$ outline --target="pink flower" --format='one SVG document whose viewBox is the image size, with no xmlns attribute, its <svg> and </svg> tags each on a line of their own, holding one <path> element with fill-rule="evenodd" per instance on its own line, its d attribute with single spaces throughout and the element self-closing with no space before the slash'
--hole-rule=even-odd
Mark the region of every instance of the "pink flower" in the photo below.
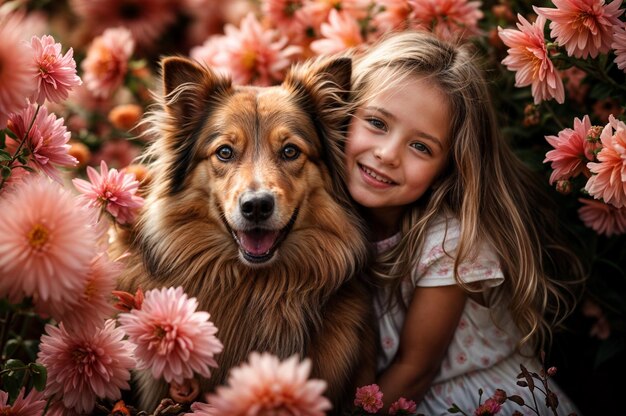
<svg viewBox="0 0 626 416">
<path fill-rule="evenodd" d="M 417 412 L 417 407 L 415 401 L 405 399 L 404 397 L 400 397 L 397 401 L 392 404 L 389 409 L 389 415 L 395 415 L 399 413 L 397 412 L 404 411 L 398 414 L 411 414 Z"/>
<path fill-rule="evenodd" d="M 313 41 L 310 46 L 311 50 L 319 55 L 337 53 L 362 44 L 364 40 L 360 32 L 360 28 L 357 21 L 351 15 L 346 12 L 333 9 L 329 13 L 328 23 L 322 23 L 320 29 L 322 38 Z"/>
<path fill-rule="evenodd" d="M 590 199 L 584 199 L 582 198 L 578 200 L 584 205 L 578 211 L 579 217 L 587 227 L 593 229 L 596 233 L 609 237 L 626 233 L 626 208 L 617 208 L 611 205 L 598 201 Z"/>
<path fill-rule="evenodd" d="M 191 58 L 209 67 L 215 71 L 221 72 L 226 75 L 230 74 L 229 68 L 221 68 L 220 65 L 221 65 L 220 61 L 215 59 L 222 53 L 224 42 L 223 42 L 225 35 L 215 35 L 208 38 L 202 45 L 193 47 L 189 54 Z"/>
<path fill-rule="evenodd" d="M 42 415 L 46 405 L 46 401 L 42 394 L 33 389 L 25 398 L 24 396 L 25 390 L 23 387 L 14 401 L 10 406 L 8 399 L 9 399 L 8 394 L 4 391 L 0 391 L 0 415 L 21 416 L 27 416 Z"/>
<path fill-rule="evenodd" d="M 22 184 L 0 199 L 0 207 L 4 220 L 0 222 L 0 295 L 10 294 L 15 300 L 25 296 L 34 296 L 38 299 L 59 303 L 71 303 L 85 287 L 85 281 L 91 261 L 95 255 L 97 235 L 92 223 L 92 213 L 86 208 L 67 190 L 58 184 L 38 175 L 29 175 Z"/>
<path fill-rule="evenodd" d="M 19 112 L 12 114 L 9 120 L 9 127 L 21 141 L 26 136 L 25 146 L 30 152 L 28 165 L 35 169 L 39 169 L 55 180 L 61 182 L 60 173 L 57 167 L 72 167 L 78 165 L 78 160 L 68 153 L 70 146 L 68 142 L 71 136 L 65 127 L 63 118 L 57 118 L 54 113 L 48 113 L 47 109 L 41 105 L 37 111 L 37 106 L 30 105 Z M 13 153 L 17 150 L 18 142 L 9 138 L 7 142 L 7 149 Z M 34 122 L 29 132 L 28 130 L 34 118 Z"/>
<path fill-rule="evenodd" d="M 626 71 L 626 28 L 624 25 L 614 26 L 614 40 L 611 46 L 614 50 L 616 57 L 614 61 L 617 64 L 618 68 Z"/>
<path fill-rule="evenodd" d="M 557 9 L 532 6 L 536 13 L 541 16 L 552 21 L 550 25 L 551 35 L 559 45 L 565 47 L 568 55 L 580 58 L 595 57 L 600 53 L 605 53 L 609 51 L 613 37 L 613 27 L 621 24 L 619 17 L 623 10 L 619 8 L 622 0 L 616 0 L 606 6 L 604 0 L 552 0 Z"/>
<path fill-rule="evenodd" d="M 81 192 L 92 207 L 98 207 L 105 210 L 113 216 L 119 224 L 124 224 L 132 222 L 135 218 L 139 208 L 143 207 L 144 199 L 136 195 L 139 183 L 135 178 L 134 174 L 121 171 L 114 169 L 109 170 L 105 162 L 101 160 L 100 170 L 100 174 L 91 166 L 87 167 L 87 172 L 90 182 L 77 178 L 72 180 L 75 187 Z"/>
<path fill-rule="evenodd" d="M 63 56 L 61 52 L 61 43 L 55 43 L 53 36 L 46 35 L 41 38 L 33 36 L 31 40 L 31 46 L 34 52 L 34 57 L 38 71 L 37 77 L 38 91 L 33 95 L 33 100 L 39 104 L 43 104 L 46 99 L 52 102 L 59 103 L 67 98 L 70 90 L 75 86 L 82 84 L 81 80 L 76 73 L 76 63 L 73 58 L 73 51 L 71 47 Z"/>
<path fill-rule="evenodd" d="M 27 106 L 27 97 L 31 96 L 37 88 L 36 77 L 36 69 L 32 61 L 33 51 L 23 39 L 23 34 L 22 30 L 23 18 L 21 14 L 0 14 L 0 70 L 0 129 L 5 129 L 9 115 Z"/>
<path fill-rule="evenodd" d="M 222 52 L 216 59 L 219 66 L 227 68 L 231 75 L 234 83 L 239 84 L 252 84 L 262 86 L 270 85 L 282 80 L 286 69 L 301 52 L 301 48 L 293 45 L 289 46 L 287 37 L 281 36 L 278 31 L 264 29 L 254 15 L 250 12 L 241 22 L 239 29 L 230 24 L 225 25 Z"/>
<path fill-rule="evenodd" d="M 70 0 L 70 6 L 84 21 L 93 34 L 98 34 L 112 27 L 124 27 L 128 29 L 138 44 L 144 47 L 152 46 L 170 24 L 174 22 L 176 18 L 174 3 L 170 0 Z"/>
<path fill-rule="evenodd" d="M 198 304 L 195 298 L 188 299 L 182 288 L 183 287 L 156 289 L 146 292 L 141 310 L 134 309 L 129 313 L 121 313 L 118 319 L 122 327 L 135 347 L 135 354 L 138 359 L 138 369 L 150 369 L 154 378 L 163 377 L 166 382 L 174 381 L 180 384 L 186 379 L 192 378 L 195 372 L 205 377 L 210 377 L 209 366 L 218 367 L 213 355 L 222 351 L 222 345 L 216 337 L 217 328 L 209 321 L 210 315 L 203 311 L 196 311 Z"/>
<path fill-rule="evenodd" d="M 377 412 L 383 407 L 383 394 L 377 384 L 369 385 L 357 388 L 355 396 L 354 405 L 362 408 L 369 413 L 375 414 Z"/>
<path fill-rule="evenodd" d="M 310 27 L 310 23 L 303 19 L 303 0 L 267 0 L 262 2 L 262 9 L 264 17 L 268 20 L 270 24 L 288 37 L 291 42 L 300 43 L 306 38 L 306 32 L 308 27 Z"/>
<path fill-rule="evenodd" d="M 190 406 L 192 411 L 191 413 L 187 413 L 183 416 L 220 416 L 216 411 L 216 409 L 210 404 L 198 402 L 195 402 Z"/>
<path fill-rule="evenodd" d="M 119 328 L 115 328 L 115 320 L 108 320 L 102 329 L 93 328 L 79 335 L 68 333 L 62 323 L 57 327 L 49 324 L 45 326 L 46 334 L 42 334 L 38 361 L 48 369 L 48 378 L 45 394 L 50 397 L 62 397 L 64 406 L 89 415 L 93 409 L 97 398 L 116 400 L 121 397 L 121 389 L 129 389 L 130 371 L 135 365 L 131 344 L 123 339 L 125 333 Z"/>
<path fill-rule="evenodd" d="M 117 278 L 121 271 L 122 267 L 120 263 L 111 261 L 104 251 L 98 255 L 92 260 L 89 271 L 86 277 L 86 284 L 84 289 L 74 300 L 71 304 L 61 304 L 53 302 L 38 302 L 36 306 L 38 311 L 50 315 L 58 322 L 63 322 L 66 330 L 71 334 L 75 334 L 81 331 L 90 331 L 94 328 L 103 328 L 106 318 L 112 318 L 115 311 L 112 301 L 112 293 L 116 287 Z"/>
<path fill-rule="evenodd" d="M 380 0 L 376 2 L 378 8 L 372 19 L 372 25 L 375 27 L 378 34 L 383 34 L 395 30 L 401 30 L 406 29 L 409 19 L 411 8 L 406 0 Z"/>
<path fill-rule="evenodd" d="M 588 115 L 585 115 L 582 120 L 574 118 L 574 129 L 567 128 L 559 132 L 558 136 L 551 135 L 545 137 L 548 142 L 554 149 L 547 152 L 543 163 L 550 162 L 553 171 L 550 177 L 550 185 L 557 181 L 575 177 L 582 173 L 589 177 L 589 172 L 586 166 L 586 162 L 594 160 L 594 156 L 587 139 L 587 134 L 591 127 L 591 123 Z"/>
<path fill-rule="evenodd" d="M 209 403 L 215 407 L 215 413 L 220 415 L 241 416 L 257 416 L 273 414 L 282 415 L 323 416 L 327 410 L 331 409 L 330 401 L 321 395 L 327 386 L 324 380 L 308 379 L 311 368 L 311 363 L 310 359 L 305 359 L 300 363 L 298 357 L 294 355 L 282 362 L 276 357 L 268 353 L 252 352 L 249 357 L 249 362 L 231 370 L 227 386 L 218 387 L 215 394 L 209 394 L 208 399 Z"/>
<path fill-rule="evenodd" d="M 603 130 L 600 137 L 603 148 L 597 155 L 598 163 L 590 162 L 586 165 L 593 174 L 586 183 L 585 190 L 596 199 L 602 198 L 605 203 L 611 204 L 618 208 L 626 207 L 626 124 L 609 115 L 609 122 Z"/>
<path fill-rule="evenodd" d="M 489 398 L 481 405 L 475 410 L 474 415 L 477 416 L 492 416 L 498 413 L 501 409 L 501 404 L 493 398 Z"/>
<path fill-rule="evenodd" d="M 539 16 L 533 25 L 522 16 L 518 15 L 519 22 L 516 24 L 519 30 L 498 28 L 499 36 L 508 48 L 508 56 L 501 61 L 510 71 L 516 71 L 516 87 L 522 87 L 530 85 L 535 104 L 539 104 L 541 101 L 553 98 L 559 103 L 564 103 L 564 88 L 562 80 L 549 57 L 543 33 L 546 20 L 543 16 Z"/>
<path fill-rule="evenodd" d="M 134 50 L 135 44 L 131 32 L 124 28 L 112 28 L 106 30 L 102 35 L 94 39 L 87 51 L 87 55 L 81 65 L 84 72 L 83 77 L 86 86 L 96 97 L 105 98 L 109 98 L 122 83 L 126 74 L 128 66 L 128 62 Z"/>
<path fill-rule="evenodd" d="M 479 1 L 455 0 L 407 0 L 413 10 L 410 16 L 411 20 L 410 25 L 415 28 L 434 32 L 439 37 L 446 40 L 464 39 L 479 34 L 478 22 L 483 16 Z"/>
</svg>

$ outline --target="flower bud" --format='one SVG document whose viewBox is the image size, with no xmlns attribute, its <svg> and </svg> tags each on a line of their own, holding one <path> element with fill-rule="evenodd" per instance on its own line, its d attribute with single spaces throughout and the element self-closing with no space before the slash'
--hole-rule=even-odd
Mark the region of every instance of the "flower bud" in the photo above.
<svg viewBox="0 0 626 416">
<path fill-rule="evenodd" d="M 557 368 L 553 366 L 554 367 L 550 367 L 547 371 L 548 376 L 553 377 L 557 372 Z"/>
<path fill-rule="evenodd" d="M 566 195 L 570 194 L 572 191 L 572 185 L 570 181 L 568 180 L 558 180 L 556 184 L 556 188 L 557 192 L 562 193 L 560 194 Z"/>
</svg>

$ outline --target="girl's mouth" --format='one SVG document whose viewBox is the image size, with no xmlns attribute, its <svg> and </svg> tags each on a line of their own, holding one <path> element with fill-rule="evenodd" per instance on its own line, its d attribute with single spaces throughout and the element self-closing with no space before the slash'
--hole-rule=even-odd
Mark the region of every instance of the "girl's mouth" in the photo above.
<svg viewBox="0 0 626 416">
<path fill-rule="evenodd" d="M 379 186 L 383 185 L 384 186 L 390 186 L 396 183 L 390 179 L 363 165 L 359 163 L 358 166 L 364 177 L 369 182 L 367 183 L 372 183 Z"/>
</svg>

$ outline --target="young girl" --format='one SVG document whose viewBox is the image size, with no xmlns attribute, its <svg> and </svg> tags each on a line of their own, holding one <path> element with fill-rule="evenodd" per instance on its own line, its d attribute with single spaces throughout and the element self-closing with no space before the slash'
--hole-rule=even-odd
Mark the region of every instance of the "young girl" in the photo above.
<svg viewBox="0 0 626 416">
<path fill-rule="evenodd" d="M 360 56 L 354 56 L 353 83 L 354 114 L 345 144 L 348 190 L 361 208 L 378 253 L 371 273 L 382 286 L 376 303 L 380 328 L 379 383 L 387 406 L 401 396 L 419 402 L 418 412 L 429 416 L 446 414 L 453 403 L 470 415 L 477 407 L 479 387 L 484 390 L 483 401 L 500 388 L 509 395 L 518 394 L 532 405 L 528 390 L 516 385 L 521 363 L 530 371 L 539 372 L 538 348 L 549 338 L 550 329 L 571 307 L 576 298 L 563 281 L 583 276 L 578 259 L 558 242 L 554 211 L 543 206 L 548 199 L 529 170 L 516 158 L 499 133 L 485 81 L 468 46 L 447 44 L 426 33 L 403 32 L 386 38 Z M 558 413 L 564 415 L 577 410 L 551 379 L 549 387 L 559 396 Z M 540 410 L 548 414 L 543 395 L 535 389 Z M 529 413 L 527 409 L 510 402 L 504 409 Z"/>
</svg>

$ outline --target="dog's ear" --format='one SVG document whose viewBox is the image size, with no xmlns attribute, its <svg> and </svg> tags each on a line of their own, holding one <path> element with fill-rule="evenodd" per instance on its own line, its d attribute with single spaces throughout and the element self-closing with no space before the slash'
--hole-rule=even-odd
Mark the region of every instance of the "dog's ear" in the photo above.
<svg viewBox="0 0 626 416">
<path fill-rule="evenodd" d="M 344 152 L 345 138 L 350 118 L 351 108 L 348 102 L 351 84 L 352 60 L 347 57 L 320 57 L 294 65 L 282 84 L 298 98 L 300 106 L 307 111 L 314 125 L 322 147 L 321 151 L 323 160 L 331 176 L 336 197 L 349 200 L 345 186 Z"/>
<path fill-rule="evenodd" d="M 175 116 L 185 119 L 193 115 L 203 114 L 206 110 L 207 100 L 221 91 L 228 89 L 231 83 L 228 78 L 218 75 L 208 67 L 200 65 L 189 59 L 181 57 L 165 57 L 161 63 L 161 69 L 164 95 L 166 99 L 166 106 L 169 111 L 173 112 Z"/>
</svg>

